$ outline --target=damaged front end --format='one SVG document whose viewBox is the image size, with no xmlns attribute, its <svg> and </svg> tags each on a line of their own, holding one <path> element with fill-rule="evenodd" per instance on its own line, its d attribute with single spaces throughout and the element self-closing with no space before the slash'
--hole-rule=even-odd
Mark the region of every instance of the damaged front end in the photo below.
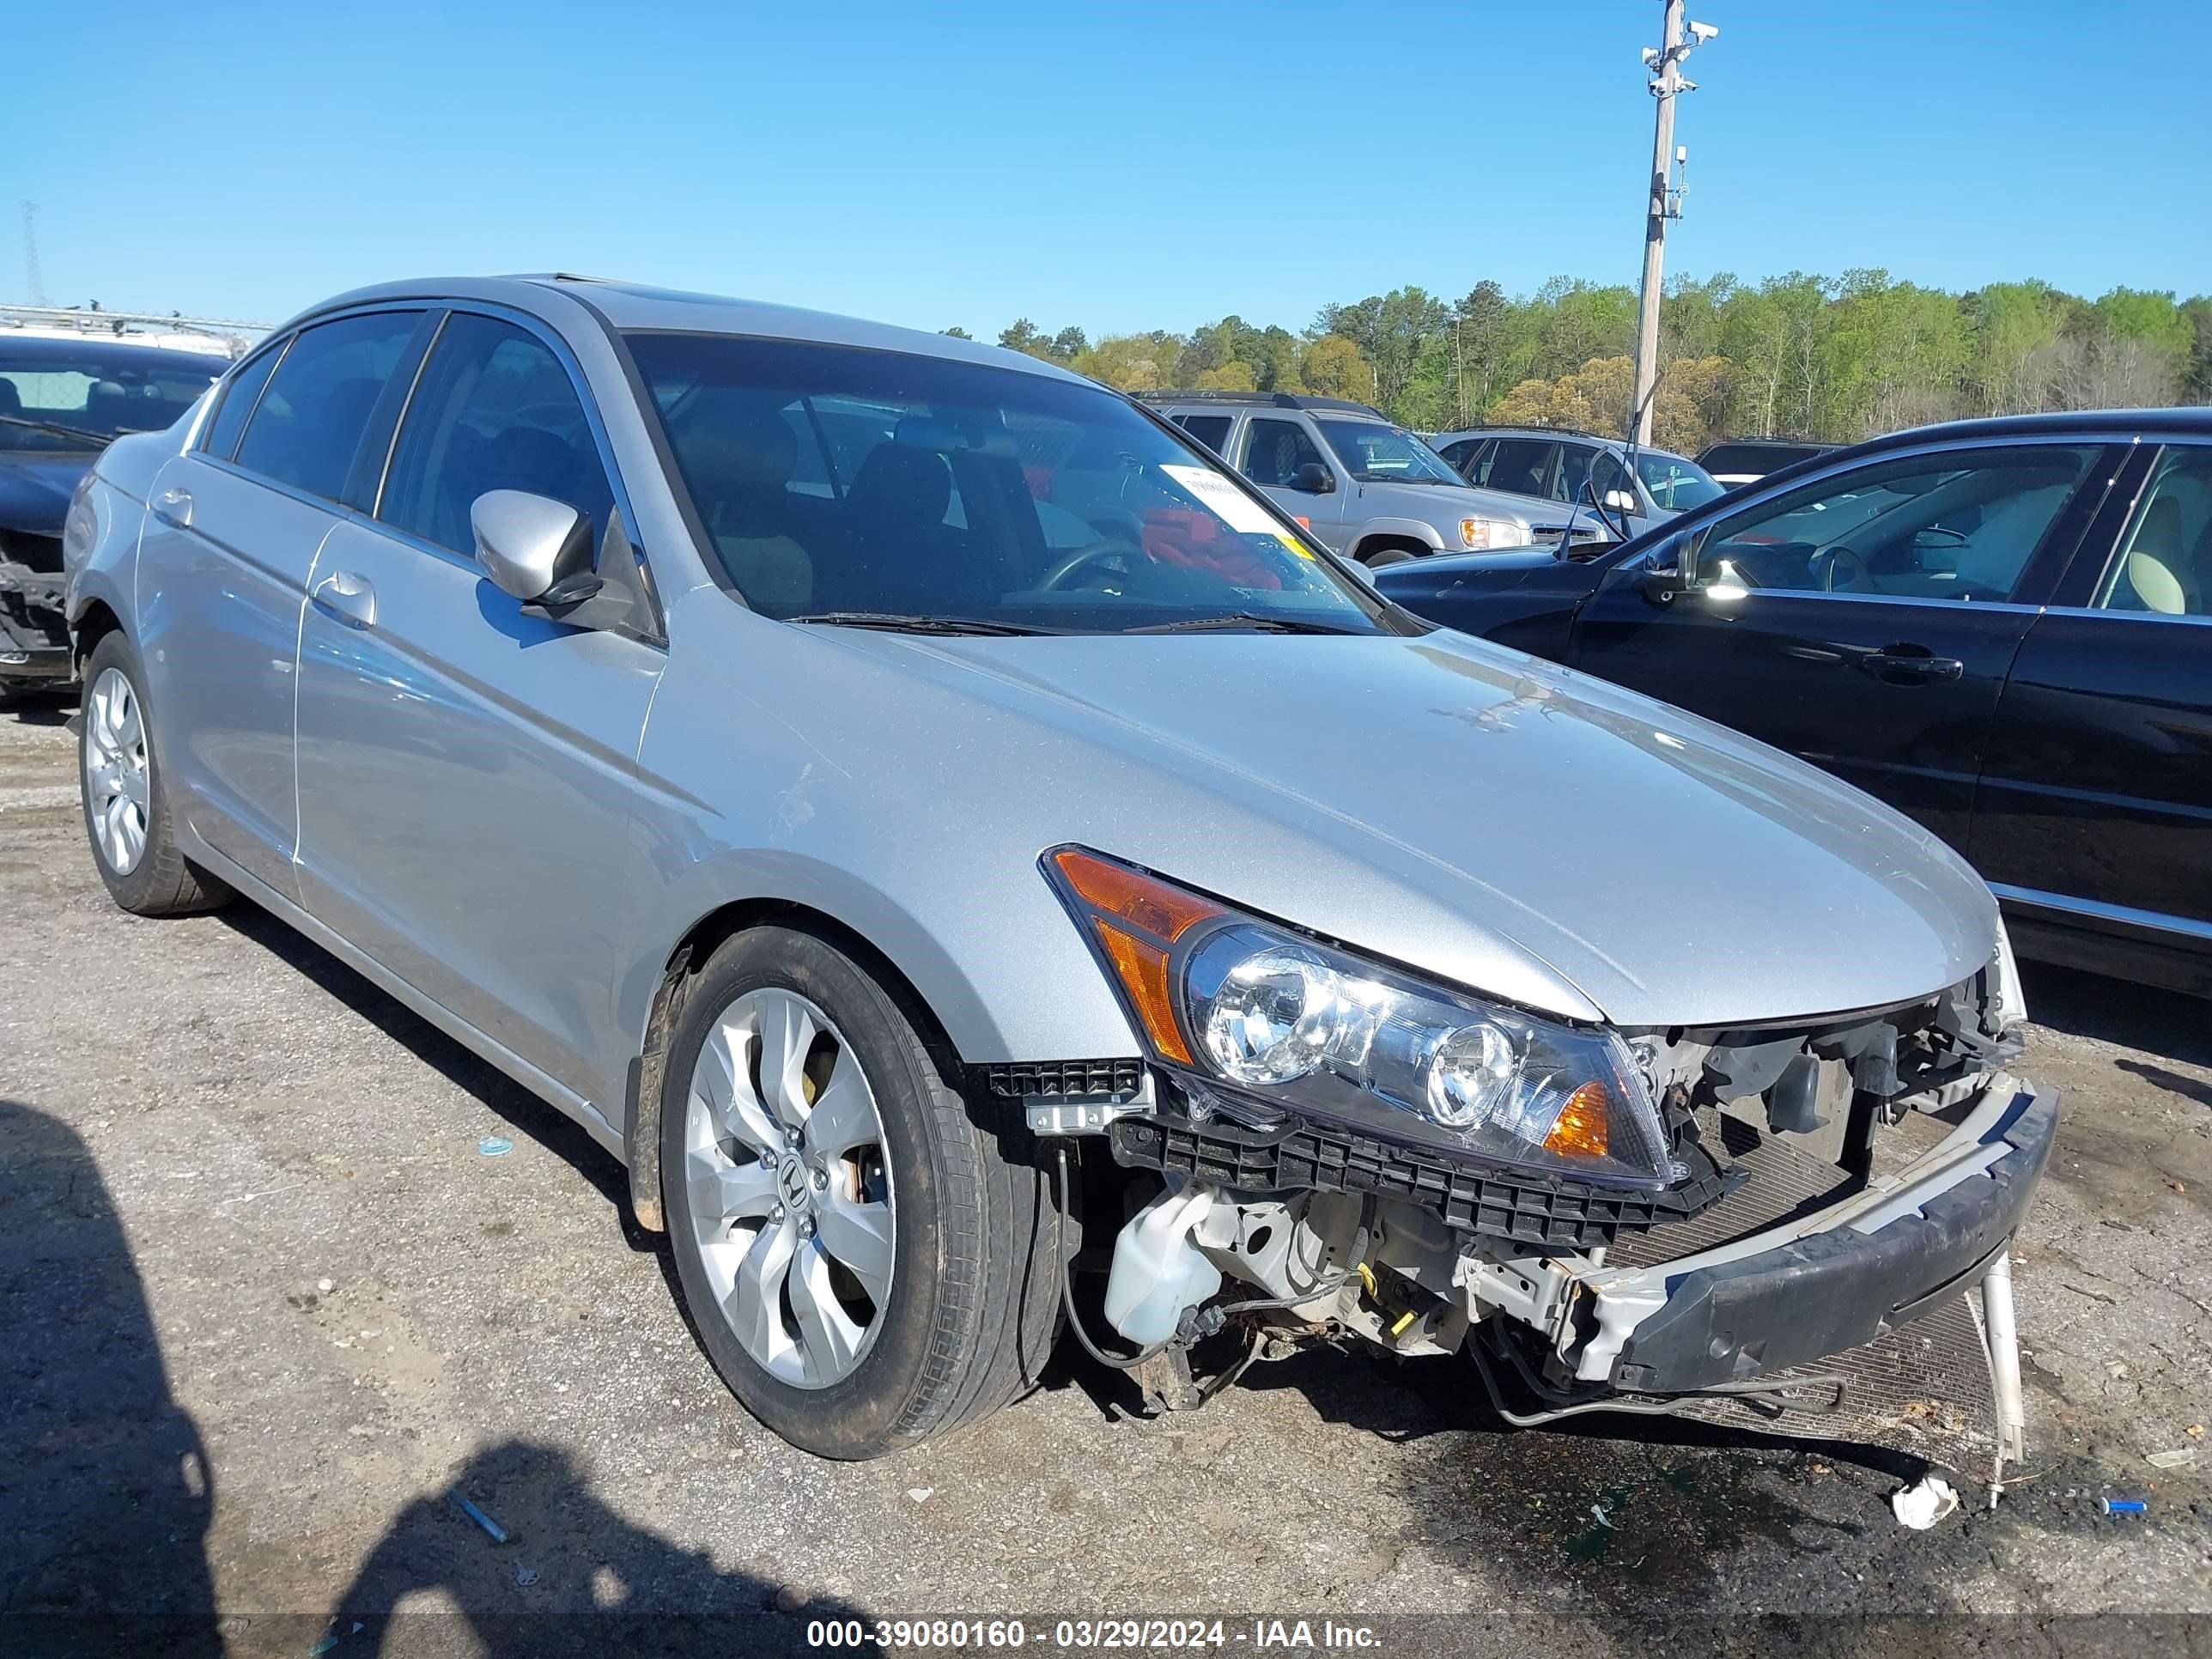
<svg viewBox="0 0 2212 1659">
<path fill-rule="evenodd" d="M 63 567 L 61 537 L 0 526 L 0 684 L 40 681 L 65 683 L 74 672 L 64 617 L 66 578 Z"/>
<path fill-rule="evenodd" d="M 1030 1097 L 1031 1126 L 1049 1133 L 1104 1129 L 1117 1167 L 1160 1188 L 1118 1236 L 1105 1310 L 1121 1335 L 1176 1364 L 1228 1321 L 1249 1328 L 1255 1356 L 1307 1340 L 1357 1337 L 1401 1355 L 1471 1352 L 1500 1412 L 1522 1424 L 1595 1410 L 1676 1413 L 1836 1437 L 1880 1438 L 1881 1419 L 1899 1418 L 1914 1448 L 1957 1464 L 1984 1441 L 1998 1462 L 2020 1455 L 2022 1427 L 2006 1251 L 2047 1160 L 2057 1117 L 2055 1095 L 2015 1079 L 2021 1000 L 2001 929 L 1987 968 L 1938 994 L 1885 1008 L 1719 1029 L 1585 1031 L 1483 1003 L 1249 918 L 1079 853 L 1060 866 L 1072 910 L 1096 933 L 1156 1051 L 1142 1089 L 1108 1098 Z M 1961 1296 L 1984 1285 L 1985 1322 Z M 1975 1382 L 1991 1412 L 1955 1397 Z"/>
</svg>

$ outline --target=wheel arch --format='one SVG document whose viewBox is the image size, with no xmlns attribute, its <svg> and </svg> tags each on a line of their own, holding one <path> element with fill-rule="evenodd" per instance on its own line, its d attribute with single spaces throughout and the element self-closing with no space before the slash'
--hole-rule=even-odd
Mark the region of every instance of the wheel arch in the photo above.
<svg viewBox="0 0 2212 1659">
<path fill-rule="evenodd" d="M 691 988 L 706 963 L 732 937 L 768 925 L 811 933 L 845 954 L 875 979 L 912 1024 L 948 1087 L 960 1091 L 965 1085 L 965 1064 L 946 1027 L 914 980 L 894 959 L 854 927 L 815 905 L 781 896 L 757 896 L 722 903 L 696 921 L 668 951 L 651 994 L 641 1042 L 629 1066 L 623 1132 L 633 1211 L 640 1225 L 652 1231 L 665 1231 L 659 1170 L 661 1099 L 670 1047 L 685 1010 Z"/>
</svg>

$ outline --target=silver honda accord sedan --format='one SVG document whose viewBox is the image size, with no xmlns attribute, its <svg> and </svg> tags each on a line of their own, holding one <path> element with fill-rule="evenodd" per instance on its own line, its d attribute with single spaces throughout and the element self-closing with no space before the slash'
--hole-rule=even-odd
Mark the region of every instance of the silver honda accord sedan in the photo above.
<svg viewBox="0 0 2212 1659">
<path fill-rule="evenodd" d="M 665 1233 L 703 1351 L 741 1402 L 793 1443 L 835 1457 L 876 1456 L 982 1417 L 1032 1385 L 1064 1329 L 1164 1407 L 1201 1401 L 1254 1358 L 1348 1339 L 1470 1364 L 1516 1422 L 1600 1407 L 1673 1411 L 1747 1399 L 1770 1418 L 1803 1406 L 1808 1373 L 1980 1288 L 1993 1340 L 1994 1399 L 2018 1440 L 2006 1251 L 2050 1150 L 2056 1099 L 2011 1074 L 2022 1006 L 1995 904 L 1969 869 L 1922 829 L 1801 763 L 1667 706 L 1425 623 L 1393 606 L 1210 453 L 1122 396 L 1038 361 L 960 340 L 708 296 L 554 276 L 401 283 L 346 294 L 279 328 L 173 428 L 116 441 L 75 497 L 67 525 L 68 617 L 87 692 L 81 735 L 84 815 L 98 871 L 118 905 L 152 916 L 251 898 L 579 1121 L 627 1170 L 639 1220 Z"/>
</svg>

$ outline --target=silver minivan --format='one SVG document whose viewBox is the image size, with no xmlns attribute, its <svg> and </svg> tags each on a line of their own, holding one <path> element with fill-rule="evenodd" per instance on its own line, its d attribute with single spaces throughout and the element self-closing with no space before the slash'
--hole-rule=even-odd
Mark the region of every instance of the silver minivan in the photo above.
<svg viewBox="0 0 2212 1659">
<path fill-rule="evenodd" d="M 1827 1357 L 1881 1341 L 1984 1280 L 1996 1354 L 2010 1353 L 2005 1254 L 2051 1148 L 2054 1097 L 2010 1074 L 2022 1012 L 2010 952 L 1987 889 L 1922 830 L 1803 764 L 1676 709 L 1424 623 L 1380 598 L 1304 527 L 1172 422 L 1048 363 L 961 340 L 710 297 L 552 276 L 400 283 L 345 295 L 282 326 L 173 428 L 113 443 L 70 504 L 67 615 L 88 695 L 80 733 L 84 818 L 100 877 L 125 909 L 167 915 L 243 896 L 270 910 L 581 1124 L 627 1170 L 638 1220 L 663 1231 L 705 1352 L 739 1400 L 793 1443 L 839 1458 L 878 1455 L 988 1414 L 1036 1382 L 1063 1328 L 1166 1404 L 1199 1400 L 1255 1357 L 1347 1340 L 1474 1364 L 1519 1421 L 1601 1407 L 1675 1412 L 1750 1402 L 1766 1423 L 1855 1370 Z"/>
</svg>

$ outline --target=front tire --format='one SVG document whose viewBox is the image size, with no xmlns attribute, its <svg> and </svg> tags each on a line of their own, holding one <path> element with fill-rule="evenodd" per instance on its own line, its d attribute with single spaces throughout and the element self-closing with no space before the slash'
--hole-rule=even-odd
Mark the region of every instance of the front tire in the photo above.
<svg viewBox="0 0 2212 1659">
<path fill-rule="evenodd" d="M 231 890 L 185 860 L 174 843 L 173 809 L 162 781 L 145 694 L 143 671 L 126 636 L 112 631 L 99 639 L 85 664 L 79 730 L 81 797 L 88 837 L 100 878 L 116 903 L 128 912 L 144 916 L 173 915 L 216 908 L 232 897 Z"/>
<path fill-rule="evenodd" d="M 872 975 L 821 937 L 789 927 L 761 927 L 736 935 L 710 957 L 687 999 L 671 1048 L 661 1102 L 661 1181 L 679 1280 L 702 1344 L 732 1393 L 765 1425 L 802 1449 L 842 1460 L 878 1457 L 990 1414 L 1037 1376 L 1054 1336 L 1062 1225 L 1048 1186 L 1034 1165 L 1009 1161 L 995 1133 L 976 1122 L 961 1091 L 946 1084 L 910 1012 Z"/>
</svg>

